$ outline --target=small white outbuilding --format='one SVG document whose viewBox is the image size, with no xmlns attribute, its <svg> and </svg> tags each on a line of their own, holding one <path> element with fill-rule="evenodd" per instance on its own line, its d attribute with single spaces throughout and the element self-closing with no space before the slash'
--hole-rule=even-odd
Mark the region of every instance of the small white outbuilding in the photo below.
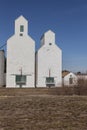
<svg viewBox="0 0 87 130">
<path fill-rule="evenodd" d="M 28 21 L 22 16 L 21 16 L 15 20 L 15 34 L 13 36 L 8 39 L 7 44 L 7 72 L 6 87 L 35 87 L 35 42 L 28 34 Z"/>
<path fill-rule="evenodd" d="M 77 77 L 74 73 L 70 72 L 66 71 L 68 72 L 63 72 L 62 75 L 62 80 L 63 86 L 72 86 L 77 84 L 78 77 L 77 79 Z"/>
<path fill-rule="evenodd" d="M 37 51 L 36 56 L 36 87 L 46 87 L 57 86 L 55 87 L 61 86 L 62 82 L 62 52 L 60 48 L 55 44 L 55 33 L 53 31 L 49 30 L 50 31 L 45 32 L 43 36 L 41 38 L 41 46 L 39 50 Z"/>
</svg>

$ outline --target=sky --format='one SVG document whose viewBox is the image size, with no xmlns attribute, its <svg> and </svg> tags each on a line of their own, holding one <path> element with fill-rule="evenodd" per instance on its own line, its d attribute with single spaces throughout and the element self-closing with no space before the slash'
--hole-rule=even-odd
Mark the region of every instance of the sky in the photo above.
<svg viewBox="0 0 87 130">
<path fill-rule="evenodd" d="M 81 71 L 79 72 L 87 72 L 87 0 L 0 0 L 0 46 L 1 46 L 6 43 L 7 43 L 8 38 L 12 36 L 14 33 L 14 21 L 21 15 L 23 15 L 28 21 L 29 25 L 28 30 L 29 28 L 29 35 L 35 40 L 36 44 L 36 50 L 38 50 L 40 46 L 40 39 L 41 37 L 46 31 L 51 30 L 55 33 L 56 37 L 56 43 L 62 50 L 62 52 L 63 70 L 67 70 L 75 72 Z M 6 51 L 6 45 L 3 49 Z"/>
</svg>

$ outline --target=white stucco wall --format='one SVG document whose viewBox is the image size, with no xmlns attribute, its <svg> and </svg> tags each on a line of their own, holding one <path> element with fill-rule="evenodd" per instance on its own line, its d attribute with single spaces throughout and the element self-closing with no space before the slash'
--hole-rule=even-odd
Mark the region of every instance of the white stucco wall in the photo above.
<svg viewBox="0 0 87 130">
<path fill-rule="evenodd" d="M 53 32 L 50 30 L 44 34 L 41 40 L 41 47 L 38 51 L 36 55 L 36 86 L 39 87 L 46 87 L 46 77 L 49 77 L 49 69 L 50 71 L 50 76 L 53 77 L 54 77 L 55 81 L 55 86 L 61 86 L 62 80 L 62 74 L 61 76 L 62 68 L 62 54 L 61 50 L 55 43 L 55 36 L 54 32 Z M 49 45 L 49 43 L 52 43 L 52 45 Z"/>
<path fill-rule="evenodd" d="M 63 79 L 63 85 L 66 86 L 70 86 L 78 84 L 77 83 L 77 77 L 74 73 L 70 72 L 70 73 L 66 75 Z M 70 77 L 74 78 L 73 79 L 73 83 L 71 85 L 69 82 Z"/>
<path fill-rule="evenodd" d="M 12 37 L 8 39 L 7 44 L 7 70 L 6 87 L 19 87 L 19 85 L 16 85 L 15 79 L 15 75 L 21 74 L 20 70 L 22 70 L 22 74 L 27 76 L 27 80 L 26 85 L 21 86 L 24 87 L 34 87 L 35 85 L 35 41 L 29 36 L 28 35 L 28 23 L 26 19 L 22 16 L 20 16 L 15 22 L 15 33 Z M 20 25 L 23 25 L 24 27 L 24 32 L 20 32 L 20 28 Z M 20 33 L 23 35 L 24 36 L 20 36 Z"/>
<path fill-rule="evenodd" d="M 5 77 L 4 75 L 5 63 L 5 58 L 4 51 L 2 50 L 0 50 L 0 87 L 3 87 L 5 84 L 5 79 L 4 81 Z"/>
</svg>

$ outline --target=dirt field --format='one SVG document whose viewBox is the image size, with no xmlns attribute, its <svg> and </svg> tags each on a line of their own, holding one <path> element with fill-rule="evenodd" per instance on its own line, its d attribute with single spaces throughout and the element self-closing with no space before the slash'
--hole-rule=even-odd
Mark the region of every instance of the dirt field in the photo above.
<svg viewBox="0 0 87 130">
<path fill-rule="evenodd" d="M 44 94 L 42 95 L 33 93 L 35 94 L 33 95 L 28 95 L 28 93 L 23 95 L 23 94 L 21 95 L 17 93 L 17 95 L 15 94 L 12 95 L 11 91 L 7 94 L 2 92 L 1 94 L 0 92 L 0 130 L 86 130 L 87 128 L 87 97 L 85 96 L 57 96 Z M 1 93 L 1 89 L 0 91 Z"/>
</svg>

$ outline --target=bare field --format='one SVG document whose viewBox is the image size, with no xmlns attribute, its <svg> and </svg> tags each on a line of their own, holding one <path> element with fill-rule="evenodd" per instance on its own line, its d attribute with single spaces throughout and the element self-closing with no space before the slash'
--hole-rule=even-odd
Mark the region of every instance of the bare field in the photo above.
<svg viewBox="0 0 87 130">
<path fill-rule="evenodd" d="M 33 94 L 35 95 L 28 95 L 28 93 L 20 96 L 20 93 L 18 96 L 18 93 L 14 95 L 13 96 L 10 90 L 6 96 L 6 93 L 3 94 L 3 92 L 0 95 L 0 130 L 86 130 L 87 128 L 87 97 L 85 96 L 59 96 L 43 94 L 43 95 L 35 93 Z M 15 91 L 17 91 L 16 89 Z M 2 90 L 3 91 L 3 88 Z M 1 89 L 0 91 L 1 92 Z"/>
</svg>

